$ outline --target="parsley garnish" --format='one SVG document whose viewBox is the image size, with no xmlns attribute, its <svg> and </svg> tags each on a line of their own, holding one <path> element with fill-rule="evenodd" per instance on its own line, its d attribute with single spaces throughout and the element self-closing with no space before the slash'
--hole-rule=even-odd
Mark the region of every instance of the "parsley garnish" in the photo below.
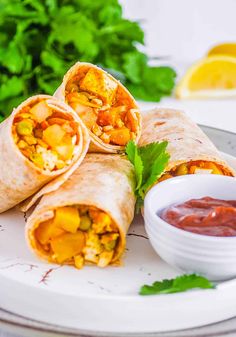
<svg viewBox="0 0 236 337">
<path fill-rule="evenodd" d="M 138 147 L 132 140 L 126 145 L 126 153 L 130 162 L 134 165 L 136 180 L 136 187 L 135 191 L 137 198 L 137 210 L 142 205 L 145 195 L 149 188 L 155 183 L 161 175 L 165 169 L 168 163 L 170 156 L 166 150 L 168 143 L 167 141 L 161 142 L 151 143 L 147 145 L 142 147 Z"/>
<path fill-rule="evenodd" d="M 0 83 L 0 121 L 10 113 L 12 109 L 26 98 L 36 93 L 42 93 L 53 94 L 61 82 L 64 74 L 77 60 L 89 62 L 102 66 L 118 76 L 121 81 L 129 88 L 136 98 L 151 101 L 159 101 L 162 96 L 170 94 L 173 88 L 176 74 L 174 70 L 168 67 L 151 67 L 148 63 L 148 57 L 137 48 L 144 43 L 144 33 L 138 22 L 128 20 L 123 17 L 122 8 L 117 0 L 72 0 L 68 1 L 46 0 L 29 0 L 25 1 L 13 0 L 0 0 L 0 66 L 1 70 Z"/>
<path fill-rule="evenodd" d="M 192 289 L 212 289 L 216 287 L 209 280 L 204 277 L 195 274 L 191 274 L 189 275 L 185 275 L 179 276 L 174 279 L 165 279 L 162 281 L 157 281 L 155 282 L 151 285 L 143 285 L 140 289 L 139 294 L 142 295 L 149 295 L 168 294 L 172 293 L 183 292 Z"/>
</svg>

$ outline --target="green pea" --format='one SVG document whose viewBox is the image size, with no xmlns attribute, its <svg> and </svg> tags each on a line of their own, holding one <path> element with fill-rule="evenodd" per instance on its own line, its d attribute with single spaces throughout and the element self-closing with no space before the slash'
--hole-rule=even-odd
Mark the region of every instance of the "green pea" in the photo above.
<svg viewBox="0 0 236 337">
<path fill-rule="evenodd" d="M 80 220 L 80 224 L 79 229 L 85 231 L 89 229 L 91 227 L 92 221 L 88 215 L 85 215 L 81 216 Z"/>
<path fill-rule="evenodd" d="M 43 168 L 44 164 L 44 162 L 41 154 L 37 153 L 32 153 L 30 156 L 30 160 L 37 166 L 41 168 Z"/>
<path fill-rule="evenodd" d="M 104 245 L 105 249 L 108 251 L 110 251 L 114 249 L 116 245 L 116 241 L 118 240 L 113 240 L 105 244 Z"/>
<path fill-rule="evenodd" d="M 27 136 L 31 135 L 33 130 L 33 126 L 31 122 L 28 120 L 23 120 L 19 122 L 16 126 L 16 130 L 18 134 L 23 136 Z"/>
</svg>

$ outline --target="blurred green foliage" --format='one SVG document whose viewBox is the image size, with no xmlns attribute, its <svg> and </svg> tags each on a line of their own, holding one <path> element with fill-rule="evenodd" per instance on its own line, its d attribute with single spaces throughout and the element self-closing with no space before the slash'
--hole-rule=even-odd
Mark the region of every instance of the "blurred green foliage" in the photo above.
<svg viewBox="0 0 236 337">
<path fill-rule="evenodd" d="M 137 49 L 138 44 L 144 44 L 144 33 L 139 24 L 128 20 L 122 17 L 122 9 L 117 0 L 0 0 L 0 120 L 9 114 L 12 108 L 31 95 L 37 93 L 45 93 L 52 94 L 60 83 L 65 72 L 78 60 L 91 62 L 114 71 L 114 75 L 119 77 L 138 99 L 157 101 L 164 95 L 169 95 L 173 89 L 175 76 L 174 70 L 168 67 L 149 67 L 147 56 Z"/>
</svg>

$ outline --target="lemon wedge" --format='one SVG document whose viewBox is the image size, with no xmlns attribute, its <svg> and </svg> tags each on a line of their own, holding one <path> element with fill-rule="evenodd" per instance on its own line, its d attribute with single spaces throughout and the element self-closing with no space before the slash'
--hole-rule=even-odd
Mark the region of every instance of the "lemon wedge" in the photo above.
<svg viewBox="0 0 236 337">
<path fill-rule="evenodd" d="M 209 56 L 218 55 L 226 55 L 236 57 L 236 43 L 221 43 L 223 44 L 219 44 L 213 47 L 209 50 L 207 55 Z"/>
<path fill-rule="evenodd" d="M 182 79 L 179 83 L 176 88 L 176 96 L 179 98 L 215 98 L 232 97 L 236 97 L 236 57 L 229 56 L 223 55 L 218 55 L 214 56 L 210 56 L 203 59 L 192 65 L 188 70 Z"/>
</svg>

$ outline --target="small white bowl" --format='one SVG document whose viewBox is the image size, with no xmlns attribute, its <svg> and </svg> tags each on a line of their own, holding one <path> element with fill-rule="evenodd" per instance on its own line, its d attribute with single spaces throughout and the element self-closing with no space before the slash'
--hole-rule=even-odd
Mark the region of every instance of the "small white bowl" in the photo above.
<svg viewBox="0 0 236 337">
<path fill-rule="evenodd" d="M 230 279 L 236 276 L 236 237 L 218 237 L 202 235 L 189 232 L 175 227 L 162 220 L 159 216 L 160 211 L 169 206 L 176 203 L 181 203 L 190 199 L 208 196 L 215 198 L 229 200 L 236 200 L 236 179 L 231 177 L 207 174 L 205 175 L 189 175 L 172 178 L 156 185 L 150 190 L 145 198 L 144 207 L 144 211 L 145 227 L 151 243 L 154 249 L 162 259 L 172 266 L 179 268 L 189 273 L 197 273 L 215 281 Z"/>
</svg>

